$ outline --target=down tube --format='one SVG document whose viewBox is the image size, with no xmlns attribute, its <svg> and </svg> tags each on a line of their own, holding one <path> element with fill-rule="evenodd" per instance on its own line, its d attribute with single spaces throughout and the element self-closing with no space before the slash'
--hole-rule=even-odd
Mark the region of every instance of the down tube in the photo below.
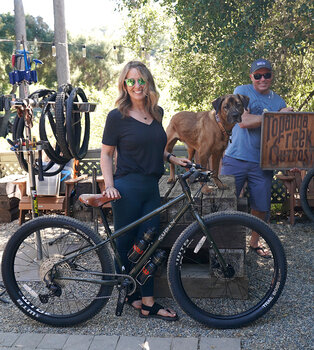
<svg viewBox="0 0 314 350">
<path fill-rule="evenodd" d="M 134 278 L 137 274 L 142 268 L 143 267 L 165 237 L 177 223 L 184 214 L 187 211 L 191 204 L 190 203 L 186 203 L 186 204 L 182 206 L 180 210 L 177 212 L 175 216 L 169 223 L 158 237 L 156 241 L 153 244 L 144 254 L 130 272 L 129 274 Z"/>
<path fill-rule="evenodd" d="M 165 204 L 159 207 L 150 213 L 149 213 L 137 220 L 136 220 L 128 225 L 121 228 L 114 232 L 111 237 L 111 240 L 114 240 L 122 235 L 126 232 L 134 228 L 140 224 L 148 220 L 154 216 L 160 213 L 178 202 L 185 198 L 187 196 L 183 193 L 171 200 Z M 109 238 L 100 243 L 99 247 L 107 243 L 110 239 Z"/>
</svg>

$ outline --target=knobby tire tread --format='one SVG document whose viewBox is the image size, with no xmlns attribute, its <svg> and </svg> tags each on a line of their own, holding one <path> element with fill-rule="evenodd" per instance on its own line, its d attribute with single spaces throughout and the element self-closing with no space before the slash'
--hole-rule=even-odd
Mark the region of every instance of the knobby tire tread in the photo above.
<svg viewBox="0 0 314 350">
<path fill-rule="evenodd" d="M 101 242 L 101 238 L 87 226 L 81 222 L 72 218 L 61 216 L 43 217 L 36 218 L 26 223 L 20 227 L 10 239 L 7 244 L 3 254 L 2 265 L 1 269 L 4 283 L 9 296 L 19 309 L 28 316 L 37 321 L 50 325 L 60 327 L 69 327 L 84 322 L 93 317 L 105 306 L 109 299 L 96 299 L 83 311 L 70 315 L 59 317 L 55 315 L 48 315 L 36 311 L 36 315 L 30 313 L 24 310 L 30 305 L 26 302 L 21 302 L 23 293 L 18 286 L 15 280 L 14 269 L 14 260 L 16 252 L 20 245 L 27 238 L 29 234 L 46 227 L 60 227 L 77 229 L 89 238 L 96 244 Z M 114 264 L 110 253 L 108 247 L 104 246 L 99 249 L 99 259 L 106 268 L 106 273 L 114 273 Z M 112 287 L 104 287 L 111 291 L 107 290 L 105 295 L 112 293 Z M 105 293 L 104 288 L 102 288 L 102 293 Z"/>
<path fill-rule="evenodd" d="M 278 275 L 280 280 L 280 284 L 273 299 L 266 306 L 259 304 L 258 308 L 247 314 L 239 317 L 231 315 L 230 317 L 227 315 L 220 317 L 199 309 L 195 306 L 185 291 L 180 277 L 176 265 L 182 257 L 179 252 L 187 238 L 192 237 L 196 231 L 199 232 L 200 228 L 198 222 L 194 222 L 183 231 L 176 241 L 170 253 L 167 270 L 169 287 L 174 298 L 183 310 L 190 316 L 199 322 L 211 327 L 218 328 L 238 328 L 254 321 L 266 313 L 275 303 L 279 297 L 285 284 L 287 269 L 286 257 L 281 243 L 278 238 L 273 232 L 270 227 L 261 220 L 256 218 L 249 214 L 229 211 L 203 216 L 205 223 L 209 226 L 216 224 L 228 225 L 228 222 L 232 223 L 241 224 L 246 227 L 254 228 L 271 246 L 275 255 L 274 259 L 276 259 L 279 271 Z M 277 289 L 277 283 L 274 284 Z"/>
</svg>

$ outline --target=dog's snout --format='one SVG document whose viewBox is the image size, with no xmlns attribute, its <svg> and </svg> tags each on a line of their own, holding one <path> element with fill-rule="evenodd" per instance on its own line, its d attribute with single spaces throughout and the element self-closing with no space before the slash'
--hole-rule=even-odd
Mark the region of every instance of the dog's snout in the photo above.
<svg viewBox="0 0 314 350">
<path fill-rule="evenodd" d="M 233 110 L 232 112 L 231 110 L 229 114 L 228 112 L 227 121 L 230 123 L 238 123 L 242 121 L 242 120 L 241 116 L 243 112 L 237 110 Z"/>
</svg>

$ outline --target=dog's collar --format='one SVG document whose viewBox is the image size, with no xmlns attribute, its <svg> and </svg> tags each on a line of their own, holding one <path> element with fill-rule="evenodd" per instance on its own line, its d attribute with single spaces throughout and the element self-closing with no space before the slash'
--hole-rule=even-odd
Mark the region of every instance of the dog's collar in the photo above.
<svg viewBox="0 0 314 350">
<path fill-rule="evenodd" d="M 215 118 L 220 129 L 222 133 L 230 142 L 231 144 L 231 138 L 230 138 L 232 134 L 232 132 L 227 132 L 224 127 L 221 121 L 220 122 L 220 118 L 218 114 L 215 114 Z"/>
</svg>

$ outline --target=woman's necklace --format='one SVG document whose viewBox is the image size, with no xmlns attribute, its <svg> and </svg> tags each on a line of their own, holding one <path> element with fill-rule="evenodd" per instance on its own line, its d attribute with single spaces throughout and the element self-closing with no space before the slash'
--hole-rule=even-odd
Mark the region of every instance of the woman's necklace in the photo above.
<svg viewBox="0 0 314 350">
<path fill-rule="evenodd" d="M 144 120 L 144 122 L 147 122 L 148 120 L 148 115 L 143 113 L 141 113 L 137 111 L 132 110 L 129 112 L 131 113 L 129 114 L 137 119 Z"/>
</svg>

